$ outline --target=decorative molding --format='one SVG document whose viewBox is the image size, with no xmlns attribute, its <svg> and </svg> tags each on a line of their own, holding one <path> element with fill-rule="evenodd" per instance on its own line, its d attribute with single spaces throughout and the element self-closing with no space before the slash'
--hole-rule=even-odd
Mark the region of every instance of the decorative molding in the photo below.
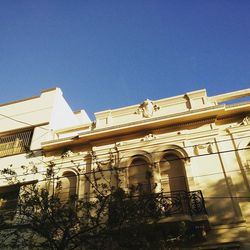
<svg viewBox="0 0 250 250">
<path fill-rule="evenodd" d="M 74 153 L 70 150 L 68 150 L 61 155 L 62 158 L 66 158 L 74 156 Z"/>
<path fill-rule="evenodd" d="M 145 136 L 145 137 L 140 140 L 142 141 L 150 141 L 156 139 L 156 136 L 151 133 L 149 133 L 149 134 Z"/>
<path fill-rule="evenodd" d="M 61 157 L 58 158 L 67 158 L 75 156 L 83 155 L 83 152 L 79 152 L 75 153 L 70 150 L 65 151 L 67 152 L 62 153 Z"/>
<path fill-rule="evenodd" d="M 101 158 L 96 151 L 92 150 L 91 149 L 90 154 L 92 157 L 92 163 L 94 168 L 101 168 L 114 167 L 119 161 L 119 155 L 118 157 L 119 152 L 117 147 L 115 146 L 114 148 L 110 148 L 108 152 L 107 154 L 106 152 L 104 159 L 101 154 Z"/>
<path fill-rule="evenodd" d="M 229 131 L 230 129 L 244 126 L 250 125 L 250 116 L 248 115 L 244 117 L 241 122 L 236 123 L 229 126 L 227 129 Z"/>
<path fill-rule="evenodd" d="M 120 142 L 116 142 L 115 145 L 116 147 L 123 146 L 124 146 L 124 142 L 122 141 Z"/>
<path fill-rule="evenodd" d="M 246 116 L 239 125 L 250 125 L 250 116 Z"/>
<path fill-rule="evenodd" d="M 147 99 L 142 103 L 140 104 L 136 112 L 134 113 L 137 114 L 143 114 L 141 115 L 145 118 L 149 118 L 152 117 L 154 112 L 159 110 L 161 108 L 156 104 L 154 104 L 151 100 Z"/>
<path fill-rule="evenodd" d="M 194 147 L 194 154 L 196 155 L 205 154 L 209 153 L 207 154 L 212 154 L 214 151 L 213 147 L 213 143 L 209 142 L 208 143 L 196 145 Z"/>
</svg>

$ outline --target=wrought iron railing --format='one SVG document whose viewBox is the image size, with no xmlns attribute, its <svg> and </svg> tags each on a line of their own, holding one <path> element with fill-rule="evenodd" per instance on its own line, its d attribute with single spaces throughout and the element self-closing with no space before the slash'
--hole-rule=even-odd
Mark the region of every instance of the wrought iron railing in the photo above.
<svg viewBox="0 0 250 250">
<path fill-rule="evenodd" d="M 202 193 L 199 189 L 198 191 L 193 191 L 189 192 L 183 191 L 177 191 L 166 193 L 167 192 L 145 195 L 145 200 L 144 209 L 149 210 L 153 207 L 157 207 L 163 217 L 167 217 L 177 215 L 188 215 L 192 216 L 201 215 L 205 215 L 207 214 L 203 197 Z M 150 210 L 145 213 L 150 214 Z"/>
<path fill-rule="evenodd" d="M 29 130 L 27 131 L 21 132 L 9 135 L 3 136 L 0 137 L 0 157 L 22 153 L 23 153 L 29 148 L 32 136 L 33 130 Z"/>
<path fill-rule="evenodd" d="M 183 191 L 177 191 L 169 193 L 163 193 L 161 197 L 160 195 L 159 203 L 162 208 L 162 213 L 166 216 L 177 214 L 191 215 L 202 215 L 206 214 L 206 210 L 204 201 L 202 193 L 199 189 L 198 191 L 193 191 L 189 192 Z"/>
</svg>

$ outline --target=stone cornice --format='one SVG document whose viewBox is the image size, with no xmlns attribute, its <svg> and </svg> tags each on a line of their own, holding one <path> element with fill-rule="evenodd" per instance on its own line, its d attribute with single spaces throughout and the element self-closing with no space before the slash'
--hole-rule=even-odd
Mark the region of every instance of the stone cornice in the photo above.
<svg viewBox="0 0 250 250">
<path fill-rule="evenodd" d="M 214 120 L 219 112 L 221 112 L 224 110 L 224 106 L 219 105 L 214 107 L 209 107 L 201 109 L 184 112 L 172 115 L 163 116 L 154 118 L 149 118 L 145 120 L 114 126 L 112 126 L 100 129 L 96 129 L 82 133 L 79 133 L 78 136 L 68 138 L 64 138 L 45 142 L 41 144 L 44 150 L 49 149 L 64 147 L 67 145 L 75 145 L 81 143 L 87 143 L 93 140 L 98 140 L 106 138 L 111 137 L 133 133 L 143 130 L 157 129 L 165 127 L 184 125 L 185 123 L 200 122 L 204 120 L 210 119 Z"/>
<path fill-rule="evenodd" d="M 214 122 L 217 119 L 223 119 L 226 117 L 234 116 L 243 113 L 249 112 L 250 108 L 250 102 L 246 102 L 239 105 L 220 105 L 212 106 L 204 108 L 196 109 L 178 113 L 162 116 L 144 119 L 137 121 L 125 123 L 118 125 L 113 126 L 109 126 L 102 128 L 98 128 L 94 129 L 84 132 L 78 133 L 77 136 L 65 138 L 49 141 L 42 143 L 42 148 L 45 150 L 51 150 L 55 148 L 65 147 L 70 145 L 85 144 L 90 142 L 114 137 L 115 136 L 122 136 L 135 133 L 142 131 L 151 131 L 155 129 L 168 128 L 182 126 L 187 126 L 195 123 L 199 123 L 203 122 L 210 123 Z"/>
</svg>

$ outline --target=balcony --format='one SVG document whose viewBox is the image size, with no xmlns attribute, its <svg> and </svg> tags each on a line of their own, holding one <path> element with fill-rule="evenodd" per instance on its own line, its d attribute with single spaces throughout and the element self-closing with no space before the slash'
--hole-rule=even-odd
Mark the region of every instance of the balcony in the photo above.
<svg viewBox="0 0 250 250">
<path fill-rule="evenodd" d="M 193 191 L 189 192 L 183 191 L 177 191 L 169 193 L 163 193 L 161 197 L 160 195 L 159 203 L 162 208 L 162 214 L 165 216 L 170 216 L 179 214 L 184 215 L 194 216 L 199 215 L 206 215 L 207 213 L 205 207 L 204 199 L 203 198 L 202 193 L 199 189 L 198 191 Z"/>
<path fill-rule="evenodd" d="M 167 192 L 145 195 L 143 207 L 137 208 L 145 210 L 145 214 L 150 214 L 150 210 L 156 206 L 158 211 L 160 211 L 160 216 L 162 217 L 161 222 L 170 222 L 183 220 L 194 221 L 198 221 L 207 220 L 207 214 L 203 197 L 202 193 L 199 189 L 198 191 L 193 191 L 189 192 L 183 191 L 176 191 L 167 193 Z"/>
<path fill-rule="evenodd" d="M 9 135 L 3 136 L 0 137 L 0 157 L 3 157 L 17 154 L 24 153 L 25 153 L 28 148 L 29 150 L 29 148 L 31 141 L 33 130 L 29 130 L 27 131 L 21 132 Z"/>
</svg>

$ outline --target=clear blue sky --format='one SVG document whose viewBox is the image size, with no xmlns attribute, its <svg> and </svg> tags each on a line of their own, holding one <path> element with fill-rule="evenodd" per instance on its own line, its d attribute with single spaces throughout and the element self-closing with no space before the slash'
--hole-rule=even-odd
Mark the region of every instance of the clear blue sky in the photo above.
<svg viewBox="0 0 250 250">
<path fill-rule="evenodd" d="M 39 94 L 42 89 L 58 86 L 63 90 L 66 99 L 74 110 L 83 108 L 92 116 L 93 112 L 139 103 L 148 98 L 153 100 L 180 94 L 197 89 L 206 88 L 209 95 L 217 94 L 250 87 L 250 0 L 199 0 L 195 1 L 179 0 L 78 0 L 71 1 L 67 0 L 17 0 L 7 1 L 1 0 L 0 5 L 0 103 L 11 101 Z"/>
</svg>

